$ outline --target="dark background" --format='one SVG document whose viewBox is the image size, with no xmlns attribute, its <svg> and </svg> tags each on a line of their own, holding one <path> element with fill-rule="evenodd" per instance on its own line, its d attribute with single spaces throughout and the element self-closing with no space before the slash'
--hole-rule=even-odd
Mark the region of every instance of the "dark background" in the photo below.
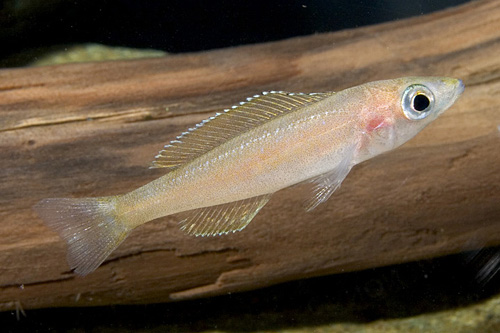
<svg viewBox="0 0 500 333">
<path fill-rule="evenodd" d="M 195 51 L 282 39 L 297 36 L 361 26 L 418 15 L 466 2 L 466 0 L 317 0 L 278 0 L 227 0 L 223 1 L 193 0 L 123 0 L 119 1 L 103 0 L 0 0 L 0 59 L 11 58 L 20 53 L 54 45 L 84 43 L 98 43 L 114 46 L 124 46 L 138 48 L 152 48 L 174 53 Z"/>
</svg>

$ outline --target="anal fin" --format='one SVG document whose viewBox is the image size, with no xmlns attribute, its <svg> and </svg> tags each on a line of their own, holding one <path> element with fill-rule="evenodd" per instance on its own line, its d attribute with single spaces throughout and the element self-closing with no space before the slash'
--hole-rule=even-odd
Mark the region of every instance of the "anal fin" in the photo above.
<svg viewBox="0 0 500 333">
<path fill-rule="evenodd" d="M 213 236 L 225 234 L 242 230 L 246 227 L 260 210 L 269 200 L 273 193 L 264 195 L 224 204 L 197 209 L 177 214 L 183 219 L 180 223 L 180 228 L 188 234 L 198 236 Z"/>
</svg>

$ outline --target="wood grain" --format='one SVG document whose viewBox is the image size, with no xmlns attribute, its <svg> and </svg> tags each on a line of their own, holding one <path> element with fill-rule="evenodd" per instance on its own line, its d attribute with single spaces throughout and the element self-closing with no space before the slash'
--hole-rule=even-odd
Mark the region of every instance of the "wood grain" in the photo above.
<svg viewBox="0 0 500 333">
<path fill-rule="evenodd" d="M 29 308 L 160 302 L 252 289 L 294 279 L 362 269 L 443 255 L 500 243 L 500 3 L 493 0 L 483 0 L 434 14 L 370 27 L 291 39 L 284 41 L 155 59 L 2 70 L 0 76 L 0 309 Z M 217 238 L 195 238 L 184 235 L 177 227 L 175 217 L 159 219 L 137 228 L 97 271 L 84 278 L 74 276 L 67 268 L 64 242 L 43 224 L 30 207 L 40 199 L 55 196 L 82 197 L 124 193 L 160 176 L 163 171 L 147 169 L 152 158 L 163 145 L 187 128 L 218 111 L 261 91 L 280 90 L 307 92 L 338 90 L 369 81 L 409 75 L 433 75 L 457 77 L 464 80 L 467 90 L 454 107 L 402 148 L 355 167 L 340 189 L 328 202 L 311 213 L 303 212 L 302 203 L 309 194 L 307 188 L 299 186 L 278 192 L 243 232 Z"/>
</svg>

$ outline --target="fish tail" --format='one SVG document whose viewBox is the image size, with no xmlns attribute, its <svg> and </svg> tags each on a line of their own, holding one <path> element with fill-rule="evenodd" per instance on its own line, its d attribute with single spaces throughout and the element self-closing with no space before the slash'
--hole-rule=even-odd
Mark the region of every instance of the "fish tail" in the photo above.
<svg viewBox="0 0 500 333">
<path fill-rule="evenodd" d="M 47 225 L 59 233 L 62 238 L 68 243 L 67 259 L 70 266 L 78 275 L 87 275 L 96 269 L 126 237 L 130 229 L 120 218 L 115 208 L 116 204 L 116 197 L 102 197 L 98 198 L 51 198 L 40 201 L 34 208 Z"/>
</svg>

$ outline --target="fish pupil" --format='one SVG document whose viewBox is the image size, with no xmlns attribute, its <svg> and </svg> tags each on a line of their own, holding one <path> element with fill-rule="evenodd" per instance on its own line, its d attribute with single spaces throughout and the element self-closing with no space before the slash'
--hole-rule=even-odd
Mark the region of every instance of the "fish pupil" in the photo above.
<svg viewBox="0 0 500 333">
<path fill-rule="evenodd" d="M 428 97 L 422 94 L 419 94 L 415 96 L 413 100 L 413 107 L 415 111 L 421 112 L 428 108 L 430 104 L 430 101 Z"/>
</svg>

